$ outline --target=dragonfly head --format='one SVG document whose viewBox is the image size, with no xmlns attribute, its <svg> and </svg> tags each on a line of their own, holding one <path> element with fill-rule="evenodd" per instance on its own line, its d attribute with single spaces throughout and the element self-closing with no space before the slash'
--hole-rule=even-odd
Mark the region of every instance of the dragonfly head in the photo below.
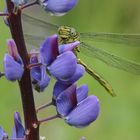
<svg viewBox="0 0 140 140">
<path fill-rule="evenodd" d="M 59 43 L 65 44 L 75 42 L 75 41 L 79 41 L 79 37 L 80 35 L 74 28 L 67 26 L 60 26 L 58 30 L 59 38 Z"/>
</svg>

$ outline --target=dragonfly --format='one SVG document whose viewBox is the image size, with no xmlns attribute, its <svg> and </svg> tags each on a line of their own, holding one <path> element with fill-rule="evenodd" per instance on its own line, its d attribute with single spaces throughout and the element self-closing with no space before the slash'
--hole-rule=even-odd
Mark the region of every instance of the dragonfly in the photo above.
<svg viewBox="0 0 140 140">
<path fill-rule="evenodd" d="M 61 44 L 65 44 L 70 43 L 76 41 L 80 41 L 80 45 L 74 50 L 73 50 L 76 55 L 77 59 L 77 62 L 85 67 L 86 72 L 101 84 L 108 93 L 112 96 L 116 96 L 116 95 L 112 87 L 107 80 L 106 80 L 94 69 L 88 65 L 80 58 L 78 54 L 81 52 L 91 57 L 92 58 L 94 57 L 108 65 L 115 68 L 119 69 L 135 74 L 140 75 L 140 64 L 134 62 L 113 54 L 104 50 L 105 49 L 98 48 L 93 45 L 89 45 L 89 44 L 85 42 L 90 41 L 96 41 L 94 40 L 100 41 L 109 42 L 107 41 L 114 43 L 130 45 L 138 47 L 140 47 L 140 34 L 129 34 L 109 33 L 100 33 L 88 32 L 80 33 L 75 30 L 75 28 L 67 26 L 60 26 L 53 24 L 47 22 L 24 13 L 22 16 L 23 28 L 25 25 L 24 31 L 24 35 L 26 43 L 32 46 L 34 46 L 39 47 L 42 41 L 46 39 L 47 36 L 52 34 L 57 33 L 59 37 L 59 43 Z M 32 32 L 31 28 L 33 28 L 33 26 L 36 33 Z M 25 28 L 28 27 L 27 29 Z"/>
</svg>

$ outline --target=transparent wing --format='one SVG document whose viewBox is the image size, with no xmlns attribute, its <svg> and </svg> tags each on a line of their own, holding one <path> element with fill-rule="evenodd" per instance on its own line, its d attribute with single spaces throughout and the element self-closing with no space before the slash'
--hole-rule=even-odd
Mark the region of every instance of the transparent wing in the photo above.
<svg viewBox="0 0 140 140">
<path fill-rule="evenodd" d="M 100 60 L 108 65 L 125 71 L 136 74 L 140 75 L 140 64 L 138 64 L 134 62 L 127 60 L 118 56 L 112 54 L 102 49 L 97 48 L 93 46 L 91 46 L 82 42 L 81 45 L 80 51 L 81 50 L 83 54 L 86 54 L 86 56 L 94 57 Z M 29 44 L 37 47 L 40 46 L 41 41 L 44 40 L 44 37 L 31 35 L 27 34 L 25 34 L 25 38 Z"/>
<path fill-rule="evenodd" d="M 80 40 L 84 42 L 86 40 L 95 41 L 112 42 L 112 43 L 127 44 L 124 46 L 135 46 L 140 47 L 140 34 L 128 34 L 110 33 L 80 33 Z M 25 14 L 22 14 L 23 29 L 26 34 L 41 36 L 47 37 L 48 36 L 52 34 L 57 33 L 57 29 L 60 27 L 57 25 L 55 25 L 42 20 L 36 18 L 28 15 L 24 13 Z"/>
<path fill-rule="evenodd" d="M 28 46 L 31 46 L 31 49 L 33 47 L 37 48 L 36 49 L 40 47 L 40 46 L 43 41 L 44 39 L 45 41 L 45 37 L 41 36 L 43 37 L 39 36 L 37 36 L 26 34 L 24 34 L 24 37 L 26 41 Z"/>
<path fill-rule="evenodd" d="M 109 53 L 102 49 L 97 48 L 92 46 L 92 47 L 89 45 L 82 42 L 81 45 L 81 49 L 83 53 L 89 56 L 94 57 L 100 60 L 110 66 L 126 71 L 131 73 L 140 75 L 140 64 L 138 64 L 134 62 L 127 60 L 115 55 Z"/>
<path fill-rule="evenodd" d="M 41 43 L 46 37 L 50 35 L 58 33 L 57 32 L 57 28 L 58 30 L 59 26 L 49 23 L 39 19 L 33 17 L 26 14 L 22 14 L 22 21 L 24 34 L 26 42 L 26 43 L 32 45 L 30 46 L 34 46 L 39 47 Z"/>
<path fill-rule="evenodd" d="M 60 27 L 54 24 L 49 23 L 45 21 L 41 20 L 31 16 L 24 13 L 23 15 L 22 13 L 22 20 L 23 24 L 28 24 L 32 26 L 35 26 L 37 28 L 43 28 L 43 30 L 45 30 L 46 34 L 48 31 L 57 32 L 57 29 Z"/>
<path fill-rule="evenodd" d="M 126 44 L 126 46 L 135 46 L 140 47 L 140 34 L 127 34 L 111 33 L 81 33 L 81 36 L 80 37 L 82 41 L 86 40 L 97 41 L 109 42 L 121 44 Z"/>
</svg>

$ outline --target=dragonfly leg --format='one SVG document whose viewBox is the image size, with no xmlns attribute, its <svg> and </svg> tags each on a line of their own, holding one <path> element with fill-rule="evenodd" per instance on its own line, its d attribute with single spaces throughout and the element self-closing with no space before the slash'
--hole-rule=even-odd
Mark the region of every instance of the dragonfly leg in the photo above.
<svg viewBox="0 0 140 140">
<path fill-rule="evenodd" d="M 115 96 L 117 95 L 115 94 L 114 91 L 109 83 L 101 76 L 92 68 L 91 68 L 81 60 L 79 59 L 78 58 L 78 63 L 84 66 L 87 73 L 90 75 L 101 84 L 110 95 L 114 97 Z"/>
</svg>

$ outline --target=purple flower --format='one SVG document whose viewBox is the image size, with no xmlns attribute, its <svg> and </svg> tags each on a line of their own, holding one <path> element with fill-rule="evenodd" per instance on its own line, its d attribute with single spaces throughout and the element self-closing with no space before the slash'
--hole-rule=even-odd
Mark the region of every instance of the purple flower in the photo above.
<svg viewBox="0 0 140 140">
<path fill-rule="evenodd" d="M 59 94 L 59 95 L 56 100 L 57 111 L 59 115 L 60 113 L 61 117 L 64 117 L 68 115 L 72 109 L 76 106 L 77 102 L 76 95 L 76 85 L 72 84 L 74 85 L 72 85 L 68 88 Z"/>
<path fill-rule="evenodd" d="M 48 66 L 49 65 L 54 61 L 59 54 L 58 53 L 58 43 L 57 39 L 58 41 L 58 36 L 57 35 L 53 35 L 49 37 L 42 43 L 42 44 L 40 48 L 40 53 L 42 61 L 42 63 Z"/>
<path fill-rule="evenodd" d="M 70 85 L 64 84 L 60 83 L 62 82 L 57 81 L 54 86 L 53 91 L 53 101 L 55 102 L 59 94 L 68 88 Z"/>
<path fill-rule="evenodd" d="M 17 47 L 14 40 L 12 39 L 8 39 L 7 41 L 8 51 L 11 56 L 17 61 L 20 62 L 21 60 L 21 59 L 19 55 L 17 49 Z"/>
<path fill-rule="evenodd" d="M 20 138 L 24 138 L 25 136 L 25 130 L 22 124 L 20 116 L 18 112 L 15 112 L 14 115 L 14 125 L 12 131 L 12 139 Z M 7 140 L 8 139 L 8 135 L 7 134 L 0 125 L 0 140 Z"/>
<path fill-rule="evenodd" d="M 78 41 L 73 43 L 65 44 L 61 45 L 63 46 L 58 46 L 58 37 L 57 35 L 53 35 L 48 38 L 41 44 L 40 51 L 40 60 L 42 64 L 41 66 L 33 67 L 32 66 L 31 72 L 32 82 L 34 86 L 37 91 L 43 91 L 48 84 L 50 80 L 46 73 L 47 70 L 48 74 L 52 76 L 60 82 L 60 83 L 65 84 L 65 87 L 67 87 L 72 84 L 78 80 L 84 75 L 85 69 L 82 65 L 78 64 L 77 63 L 77 59 L 73 52 L 72 53 L 73 49 L 80 43 Z M 31 64 L 37 64 L 38 62 L 38 56 L 32 55 L 30 62 L 31 62 Z M 61 51 L 60 53 L 58 48 L 62 47 Z M 57 95 L 58 91 L 54 94 Z M 46 70 L 45 72 L 45 68 L 46 66 Z"/>
<path fill-rule="evenodd" d="M 21 79 L 22 76 L 24 71 L 23 64 L 22 60 L 17 51 L 16 45 L 13 39 L 9 39 L 7 42 L 9 54 L 5 54 L 4 59 L 4 70 L 5 76 L 8 80 L 13 81 Z"/>
<path fill-rule="evenodd" d="M 0 140 L 8 139 L 8 135 L 7 134 L 0 125 Z"/>
<path fill-rule="evenodd" d="M 65 52 L 68 51 L 73 51 L 73 49 L 77 47 L 80 43 L 81 42 L 77 41 L 76 42 L 65 44 L 60 45 L 59 48 L 59 52 L 60 54 Z"/>
<path fill-rule="evenodd" d="M 77 87 L 76 91 L 77 95 L 76 93 L 77 96 L 77 102 L 79 103 L 83 100 L 88 97 L 88 86 L 84 84 L 85 85 L 81 85 L 78 89 Z"/>
<path fill-rule="evenodd" d="M 39 92 L 45 91 L 44 90 L 48 85 L 50 81 L 50 79 L 46 72 L 46 66 L 42 65 L 40 66 L 34 67 L 31 69 L 31 73 L 32 83 L 35 89 Z M 30 63 L 32 64 L 36 64 L 38 63 L 38 59 L 37 55 L 32 55 L 30 59 Z"/>
<path fill-rule="evenodd" d="M 25 131 L 23 126 L 21 120 L 20 116 L 18 112 L 15 112 L 14 115 L 14 124 L 12 132 L 12 138 L 24 138 L 25 134 Z"/>
<path fill-rule="evenodd" d="M 72 84 L 80 79 L 85 73 L 85 69 L 82 65 L 78 64 L 77 64 L 75 72 L 74 72 L 73 76 L 72 76 L 68 79 L 59 79 L 57 80 L 61 82 L 61 83 L 69 85 Z"/>
<path fill-rule="evenodd" d="M 56 107 L 57 111 L 61 118 L 64 118 L 66 123 L 67 123 L 70 125 L 77 127 L 84 127 L 88 125 L 92 122 L 96 120 L 98 116 L 100 108 L 99 107 L 99 101 L 97 97 L 93 95 L 92 96 L 88 96 L 88 87 L 85 85 L 83 85 L 77 89 L 76 90 L 76 85 L 72 84 L 74 85 L 72 85 L 57 95 L 56 102 Z"/>
<path fill-rule="evenodd" d="M 60 0 L 62 1 L 58 0 L 42 0 L 44 1 L 40 0 L 39 0 L 41 5 L 43 6 L 45 10 L 53 14 L 53 15 L 60 16 L 64 15 L 65 14 L 69 11 L 74 7 L 75 7 L 78 2 L 78 0 Z"/>
<path fill-rule="evenodd" d="M 68 124 L 76 127 L 81 127 L 79 128 L 87 126 L 92 122 L 96 120 L 98 116 L 100 108 L 99 107 L 99 101 L 97 97 L 93 95 L 92 95 L 88 97 L 81 102 L 66 116 L 65 120 Z"/>
<path fill-rule="evenodd" d="M 51 75 L 52 75 L 56 78 L 62 80 L 67 80 L 73 76 L 76 70 L 77 64 L 76 56 L 72 53 L 74 52 L 68 51 L 58 56 L 56 60 L 48 67 L 48 69 Z"/>
</svg>

